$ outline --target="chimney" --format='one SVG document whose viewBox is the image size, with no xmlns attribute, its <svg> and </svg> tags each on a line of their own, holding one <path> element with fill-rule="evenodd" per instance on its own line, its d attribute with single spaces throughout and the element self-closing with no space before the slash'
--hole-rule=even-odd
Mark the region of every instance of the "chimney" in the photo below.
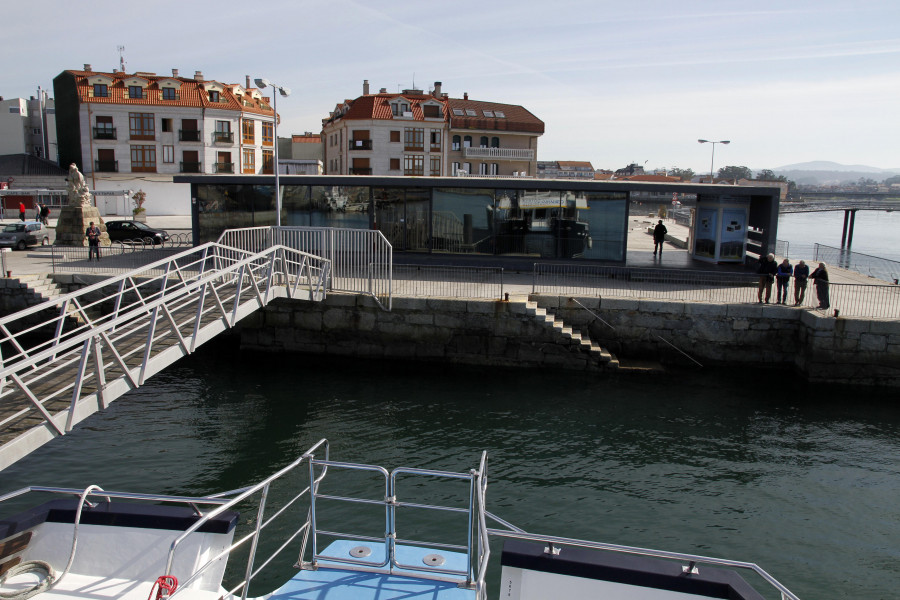
<svg viewBox="0 0 900 600">
<path fill-rule="evenodd" d="M 464 98 L 464 100 L 468 100 L 468 93 L 466 92 L 464 92 L 463 100 Z"/>
<path fill-rule="evenodd" d="M 249 89 L 251 86 L 251 82 L 250 75 L 245 75 L 245 89 Z"/>
<path fill-rule="evenodd" d="M 368 80 L 364 80 L 363 85 L 363 95 L 369 95 L 370 92 L 369 87 L 369 82 Z"/>
<path fill-rule="evenodd" d="M 438 81 L 437 80 L 434 84 L 433 97 L 437 98 L 441 98 L 441 94 L 442 82 Z"/>
<path fill-rule="evenodd" d="M 83 70 L 87 72 L 91 72 L 92 70 L 91 64 L 86 63 L 84 64 L 84 68 Z"/>
<path fill-rule="evenodd" d="M 386 94 L 387 92 L 386 88 L 382 87 L 384 88 L 380 88 L 379 93 L 382 94 Z"/>
<path fill-rule="evenodd" d="M 203 76 L 202 71 L 196 70 L 194 76 L 194 80 L 197 81 L 201 81 L 203 80 Z"/>
</svg>

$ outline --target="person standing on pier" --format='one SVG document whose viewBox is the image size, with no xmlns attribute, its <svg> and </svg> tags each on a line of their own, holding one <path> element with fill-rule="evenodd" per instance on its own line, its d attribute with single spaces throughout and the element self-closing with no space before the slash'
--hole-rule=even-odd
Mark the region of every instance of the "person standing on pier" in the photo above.
<svg viewBox="0 0 900 600">
<path fill-rule="evenodd" d="M 667 228 L 663 225 L 663 221 L 659 220 L 657 225 L 655 226 L 653 234 L 654 244 L 654 257 L 659 251 L 659 256 L 661 257 L 663 246 L 667 232 Z"/>
<path fill-rule="evenodd" d="M 778 264 L 776 275 L 776 283 L 777 287 L 776 292 L 776 302 L 785 305 L 788 295 L 788 291 L 791 277 L 793 273 L 793 268 L 786 257 L 779 266 Z"/>
<path fill-rule="evenodd" d="M 819 304 L 818 309 L 827 309 L 830 307 L 829 296 L 829 278 L 825 262 L 820 262 L 818 266 L 809 277 L 815 280 L 816 291 Z"/>
<path fill-rule="evenodd" d="M 795 306 L 799 306 L 803 303 L 807 286 L 809 274 L 809 268 L 803 260 L 800 260 L 794 270 L 794 294 Z"/>
<path fill-rule="evenodd" d="M 759 266 L 756 273 L 759 275 L 758 294 L 758 303 L 763 303 L 763 291 L 765 291 L 765 303 L 769 303 L 771 294 L 771 290 L 778 267 L 774 259 L 774 254 L 771 253 L 765 256 L 761 256 Z"/>
<path fill-rule="evenodd" d="M 88 239 L 89 245 L 89 263 L 93 256 L 95 256 L 98 262 L 100 259 L 99 245 L 101 232 L 99 228 L 94 225 L 94 222 L 90 222 L 85 234 Z"/>
</svg>

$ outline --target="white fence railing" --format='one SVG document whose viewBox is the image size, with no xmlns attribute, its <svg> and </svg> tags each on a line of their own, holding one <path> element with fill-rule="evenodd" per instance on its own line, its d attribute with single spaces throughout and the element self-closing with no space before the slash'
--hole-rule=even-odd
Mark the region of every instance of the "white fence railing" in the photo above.
<svg viewBox="0 0 900 600">
<path fill-rule="evenodd" d="M 467 158 L 488 158 L 504 160 L 525 160 L 530 161 L 534 159 L 536 152 L 532 149 L 491 148 L 477 147 L 469 147 L 464 149 L 464 156 Z"/>
</svg>

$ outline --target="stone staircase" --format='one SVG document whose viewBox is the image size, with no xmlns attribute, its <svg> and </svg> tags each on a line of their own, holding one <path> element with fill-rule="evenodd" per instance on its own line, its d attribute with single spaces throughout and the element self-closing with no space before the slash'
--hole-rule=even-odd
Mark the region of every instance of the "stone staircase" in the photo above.
<svg viewBox="0 0 900 600">
<path fill-rule="evenodd" d="M 526 304 L 526 314 L 532 317 L 541 324 L 552 329 L 559 339 L 587 355 L 590 359 L 590 363 L 601 369 L 608 370 L 618 370 L 620 361 L 612 354 L 595 343 L 584 333 L 580 331 L 575 331 L 547 309 L 539 307 L 536 302 L 528 300 Z"/>
<path fill-rule="evenodd" d="M 6 288 L 5 292 L 10 295 L 7 300 L 13 302 L 16 310 L 20 310 L 44 303 L 53 303 L 66 292 L 47 275 L 43 274 L 28 274 L 9 279 L 4 279 L 2 287 Z M 67 327 L 81 325 L 85 323 L 84 319 L 75 306 L 70 304 L 67 310 L 67 321 L 70 321 Z M 85 310 L 91 320 L 100 317 L 100 312 L 92 308 Z M 59 307 L 54 308 L 58 315 Z M 48 304 L 49 309 L 52 304 Z"/>
</svg>

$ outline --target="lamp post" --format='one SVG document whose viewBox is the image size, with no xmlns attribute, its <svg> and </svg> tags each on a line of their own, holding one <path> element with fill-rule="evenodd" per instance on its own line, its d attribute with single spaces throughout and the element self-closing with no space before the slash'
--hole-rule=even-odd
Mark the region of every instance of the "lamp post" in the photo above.
<svg viewBox="0 0 900 600">
<path fill-rule="evenodd" d="M 710 183 L 713 183 L 714 164 L 715 144 L 724 144 L 726 145 L 730 143 L 730 140 L 715 141 L 711 141 L 703 139 L 698 139 L 698 142 L 702 144 L 704 143 L 708 143 L 712 144 L 712 156 L 711 160 Z"/>
<path fill-rule="evenodd" d="M 274 140 L 274 163 L 275 185 L 276 213 L 276 226 L 281 227 L 281 194 L 279 182 L 278 155 L 278 149 L 277 126 L 278 121 L 277 104 L 277 96 L 276 91 L 285 97 L 290 96 L 290 89 L 275 84 L 264 78 L 256 78 L 255 83 L 260 90 L 270 87 L 273 87 L 273 100 L 274 122 L 273 132 Z"/>
</svg>

